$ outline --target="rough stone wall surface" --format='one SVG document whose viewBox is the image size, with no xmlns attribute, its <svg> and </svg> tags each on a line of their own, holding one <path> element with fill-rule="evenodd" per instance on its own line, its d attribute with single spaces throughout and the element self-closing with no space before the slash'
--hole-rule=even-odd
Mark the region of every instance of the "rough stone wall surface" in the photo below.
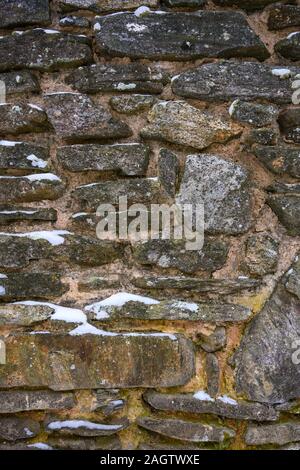
<svg viewBox="0 0 300 470">
<path fill-rule="evenodd" d="M 300 448 L 300 262 L 298 256 L 300 248 L 300 36 L 300 2 L 263 0 L 0 0 L 0 84 L 6 88 L 0 110 L 0 449 L 229 449 Z M 202 250 L 187 251 L 184 241 L 164 240 L 98 240 L 95 230 L 100 217 L 96 212 L 99 203 L 116 204 L 123 194 L 132 203 L 205 203 L 205 238 Z"/>
</svg>

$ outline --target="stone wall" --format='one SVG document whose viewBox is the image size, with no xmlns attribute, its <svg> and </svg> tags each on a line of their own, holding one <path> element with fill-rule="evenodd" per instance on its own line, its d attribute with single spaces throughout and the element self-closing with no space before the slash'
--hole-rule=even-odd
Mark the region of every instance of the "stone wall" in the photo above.
<svg viewBox="0 0 300 470">
<path fill-rule="evenodd" d="M 0 301 L 0 449 L 212 449 L 300 448 L 299 398 L 300 394 L 300 263 L 299 259 L 300 211 L 300 112 L 298 91 L 300 84 L 300 5 L 297 1 L 247 0 L 0 0 L 0 80 L 6 85 L 6 102 L 0 105 Z M 96 235 L 98 204 L 117 203 L 120 195 L 126 195 L 131 203 L 196 203 L 204 200 L 206 229 L 203 249 L 187 251 L 184 241 L 160 240 L 144 241 L 100 240 Z"/>
</svg>

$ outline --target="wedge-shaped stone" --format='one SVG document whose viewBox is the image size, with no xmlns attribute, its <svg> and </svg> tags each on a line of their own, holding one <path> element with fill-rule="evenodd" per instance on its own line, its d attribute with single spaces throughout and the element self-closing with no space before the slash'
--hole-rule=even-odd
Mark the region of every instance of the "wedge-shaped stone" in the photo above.
<svg viewBox="0 0 300 470">
<path fill-rule="evenodd" d="M 248 172 L 245 169 L 238 165 L 217 155 L 203 154 L 198 155 L 189 155 L 186 161 L 185 169 L 181 185 L 179 200 L 180 204 L 193 204 L 193 208 L 202 203 L 204 206 L 205 230 L 210 233 L 215 234 L 225 233 L 228 234 L 236 234 L 246 232 L 249 228 L 251 224 L 251 196 L 249 186 Z"/>
<path fill-rule="evenodd" d="M 281 40 L 275 44 L 274 49 L 278 54 L 287 59 L 294 61 L 299 61 L 300 59 L 300 32 L 294 32 L 296 33 L 292 33 L 286 38 Z"/>
<path fill-rule="evenodd" d="M 14 413 L 26 411 L 51 410 L 63 410 L 72 408 L 75 404 L 75 399 L 71 393 L 63 393 L 44 390 L 30 391 L 24 391 L 21 390 L 17 391 L 0 391 L 0 413 Z"/>
<path fill-rule="evenodd" d="M 44 71 L 55 70 L 62 68 L 78 66 L 92 62 L 92 54 L 88 38 L 63 33 L 53 30 L 34 29 L 17 34 L 6 36 L 0 39 L 0 71 L 13 70 L 23 68 L 35 69 Z"/>
<path fill-rule="evenodd" d="M 53 421 L 51 420 L 46 424 L 46 428 L 47 432 L 54 432 L 58 434 L 65 435 L 70 435 L 86 437 L 109 436 L 113 435 L 125 429 L 129 425 L 129 421 L 125 418 L 115 423 L 109 424 L 87 421 L 89 420 L 57 420 Z"/>
<path fill-rule="evenodd" d="M 9 134 L 19 134 L 31 132 L 43 132 L 50 129 L 50 126 L 45 111 L 33 105 L 21 104 L 17 105 L 9 104 L 2 104 L 0 107 L 0 135 Z"/>
<path fill-rule="evenodd" d="M 51 21 L 50 17 L 49 4 L 49 0 L 0 0 L 0 28 L 2 28 L 20 25 L 41 24 L 49 24 Z"/>
<path fill-rule="evenodd" d="M 29 142 L 19 142 L 0 140 L 0 169 L 10 170 L 11 169 L 17 169 L 33 171 L 36 170 L 39 172 L 49 170 L 49 164 L 47 160 L 49 157 L 49 149 Z"/>
<path fill-rule="evenodd" d="M 265 46 L 250 27 L 245 18 L 240 12 L 232 12 L 200 11 L 195 14 L 166 12 L 164 15 L 149 11 L 145 14 L 139 15 L 124 12 L 118 15 L 109 15 L 98 19 L 99 31 L 96 37 L 97 48 L 100 54 L 106 53 L 113 56 L 128 56 L 134 58 L 145 58 L 157 60 L 190 60 L 205 57 L 254 57 L 263 60 L 270 56 Z"/>
<path fill-rule="evenodd" d="M 45 95 L 47 111 L 50 121 L 58 135 L 66 139 L 75 140 L 85 140 L 93 138 L 104 139 L 124 137 L 130 136 L 132 132 L 126 124 L 119 120 L 113 118 L 109 111 L 102 106 L 94 104 L 90 97 L 77 93 L 62 92 Z"/>
<path fill-rule="evenodd" d="M 47 299 L 60 296 L 68 290 L 67 286 L 62 283 L 60 275 L 53 273 L 47 273 L 40 272 L 36 273 L 13 273 L 7 274 L 5 278 L 0 277 L 0 299 L 5 301 L 20 300 L 20 299 L 33 298 Z"/>
<path fill-rule="evenodd" d="M 45 305 L 34 305 L 12 304 L 7 305 L 0 305 L 0 326 L 29 326 L 49 319 L 54 311 L 54 309 L 49 306 Z M 1 277 L 1 282 L 3 279 Z"/>
<path fill-rule="evenodd" d="M 279 104 L 292 102 L 292 87 L 293 77 L 300 73 L 300 67 L 289 67 L 277 66 L 266 64 L 260 64 L 256 62 L 243 62 L 225 61 L 223 62 L 206 64 L 183 73 L 173 79 L 172 84 L 173 91 L 176 95 L 208 101 L 226 101 L 239 98 L 245 100 L 251 100 L 264 99 Z"/>
<path fill-rule="evenodd" d="M 66 82 L 81 92 L 87 93 L 108 92 L 161 93 L 163 89 L 163 85 L 167 79 L 163 71 L 158 68 L 150 67 L 146 65 L 138 63 L 131 63 L 127 64 L 110 64 L 112 65 L 103 64 L 81 67 L 72 72 L 66 79 Z"/>
<path fill-rule="evenodd" d="M 264 404 L 233 400 L 229 397 L 225 396 L 220 396 L 215 399 L 211 398 L 207 393 L 185 394 L 164 394 L 153 391 L 148 391 L 143 396 L 144 400 L 152 407 L 157 410 L 168 411 L 179 413 L 186 413 L 195 415 L 202 414 L 212 414 L 231 419 L 261 421 L 276 421 L 279 417 L 279 412 L 274 410 L 274 408 Z"/>
<path fill-rule="evenodd" d="M 271 171 L 276 174 L 280 175 L 285 174 L 296 178 L 300 178 L 300 155 L 299 148 L 295 147 L 283 146 L 264 146 L 256 145 L 252 147 L 254 153 L 259 160 Z"/>
<path fill-rule="evenodd" d="M 90 10 L 97 13 L 101 13 L 109 11 L 125 10 L 130 9 L 134 9 L 143 6 L 153 7 L 157 6 L 158 0 L 59 0 L 60 7 L 63 11 L 86 10 L 84 9 Z"/>
<path fill-rule="evenodd" d="M 34 220 L 42 221 L 46 221 L 55 222 L 57 219 L 57 213 L 55 209 L 49 208 L 36 208 L 32 207 L 10 206 L 6 205 L 4 206 L 0 206 L 0 225 L 5 225 L 10 222 L 20 221 L 25 220 L 29 220 L 36 221 Z"/>
<path fill-rule="evenodd" d="M 296 236 L 300 234 L 300 195 L 299 193 L 296 195 L 291 195 L 287 194 L 283 195 L 270 195 L 267 199 L 267 203 L 275 213 L 281 223 L 286 229 L 289 235 Z"/>
<path fill-rule="evenodd" d="M 295 26 L 300 26 L 300 6 L 292 5 L 283 5 L 277 4 L 272 6 L 270 12 L 268 20 L 268 26 L 270 30 L 280 30 L 288 27 Z"/>
<path fill-rule="evenodd" d="M 263 309 L 252 321 L 247 329 L 235 356 L 236 372 L 236 385 L 238 393 L 242 393 L 248 399 L 255 401 L 269 403 L 283 403 L 300 396 L 300 372 L 297 362 L 297 345 L 299 340 L 300 326 L 300 307 L 299 298 L 284 287 L 289 284 L 291 275 L 299 277 L 300 269 L 300 262 L 297 257 L 291 268 L 282 278 L 270 299 L 265 305 Z"/>
<path fill-rule="evenodd" d="M 65 169 L 75 172 L 92 170 L 97 171 L 117 171 L 127 175 L 144 175 L 147 170 L 150 151 L 149 147 L 138 143 L 132 143 L 128 144 L 102 145 L 95 144 L 77 145 L 59 147 L 57 153 L 58 159 Z"/>
<path fill-rule="evenodd" d="M 300 425 L 296 422 L 285 422 L 287 423 L 278 424 L 264 425 L 260 426 L 250 425 L 247 429 L 245 436 L 245 441 L 247 445 L 262 445 L 273 444 L 282 445 L 286 444 L 300 440 Z"/>
<path fill-rule="evenodd" d="M 46 199 L 53 200 L 59 198 L 62 194 L 64 189 L 64 185 L 60 179 L 55 175 L 48 173 L 41 174 L 34 174 L 26 176 L 14 177 L 16 176 L 0 176 L 0 203 L 2 204 L 10 202 L 27 202 L 38 201 Z"/>
<path fill-rule="evenodd" d="M 168 240 L 152 240 L 144 242 L 140 242 L 133 245 L 133 253 L 137 262 L 143 265 L 156 266 L 163 268 L 174 268 L 186 273 L 192 273 L 201 270 L 212 272 L 219 269 L 225 264 L 227 257 L 229 248 L 228 243 L 220 240 L 205 237 L 204 244 L 202 250 L 186 250 L 185 240 L 180 240 L 176 241 Z"/>
<path fill-rule="evenodd" d="M 235 431 L 231 428 L 210 424 L 211 425 L 205 424 L 185 421 L 178 419 L 160 419 L 148 417 L 139 417 L 137 420 L 137 424 L 141 427 L 148 430 L 170 438 L 191 442 L 195 442 L 199 443 L 204 442 L 206 443 L 211 442 L 216 442 L 220 443 L 235 436 Z"/>
<path fill-rule="evenodd" d="M 285 140 L 299 144 L 300 144 L 300 108 L 296 107 L 291 107 L 293 108 L 288 108 L 281 113 L 278 120 L 281 132 L 284 134 Z M 300 38 L 300 32 L 299 35 Z"/>
<path fill-rule="evenodd" d="M 40 430 L 40 426 L 38 422 L 34 421 L 31 419 L 22 418 L 18 418 L 14 417 L 15 418 L 0 418 L 0 439 L 6 441 L 16 441 L 22 439 L 29 439 L 34 437 L 38 434 Z"/>
<path fill-rule="evenodd" d="M 149 124 L 141 130 L 142 137 L 149 139 L 159 140 L 191 147 L 201 150 L 209 146 L 213 143 L 224 143 L 241 132 L 240 126 L 231 122 L 228 118 L 217 116 L 209 112 L 200 110 L 182 101 L 170 101 L 168 102 L 160 102 L 154 106 L 148 115 L 148 120 Z"/>
<path fill-rule="evenodd" d="M 8 72 L 0 74 L 0 80 L 5 83 L 5 90 L 7 95 L 14 94 L 24 93 L 29 92 L 39 92 L 40 88 L 38 80 L 36 76 L 33 72 L 28 71 L 24 71 Z"/>
<path fill-rule="evenodd" d="M 0 387 L 46 387 L 60 391 L 67 390 L 96 388 L 169 387 L 182 385 L 188 382 L 195 373 L 193 349 L 191 343 L 185 338 L 179 335 L 170 335 L 162 333 L 127 333 L 120 334 L 101 331 L 91 328 L 95 334 L 83 334 L 78 327 L 78 333 L 73 335 L 67 334 L 36 334 L 12 335 L 6 339 L 6 365 L 1 365 Z M 140 368 L 141 360 L 144 364 Z"/>
</svg>

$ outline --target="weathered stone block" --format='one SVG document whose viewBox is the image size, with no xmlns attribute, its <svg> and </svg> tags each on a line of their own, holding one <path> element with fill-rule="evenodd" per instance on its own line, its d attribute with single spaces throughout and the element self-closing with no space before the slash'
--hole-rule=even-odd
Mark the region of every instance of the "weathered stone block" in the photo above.
<svg viewBox="0 0 300 470">
<path fill-rule="evenodd" d="M 279 125 L 281 130 L 284 135 L 286 140 L 294 142 L 298 144 L 300 143 L 300 108 L 296 107 L 288 108 L 281 113 L 279 117 Z M 299 35 L 300 38 L 300 32 Z"/>
<path fill-rule="evenodd" d="M 60 27 L 65 28 L 71 27 L 80 28 L 88 28 L 90 27 L 90 23 L 89 19 L 82 16 L 79 16 L 72 15 L 68 16 L 65 16 L 60 19 L 59 23 Z"/>
<path fill-rule="evenodd" d="M 268 22 L 268 26 L 270 30 L 280 30 L 289 27 L 296 26 L 300 26 L 300 7 L 296 5 L 283 5 L 277 4 L 272 6 L 269 14 Z"/>
<path fill-rule="evenodd" d="M 21 439 L 27 439 L 35 437 L 39 432 L 40 428 L 39 423 L 30 419 L 16 418 L 0 418 L 0 439 L 8 441 L 15 441 Z"/>
<path fill-rule="evenodd" d="M 19 25 L 42 24 L 49 24 L 51 21 L 50 17 L 49 4 L 49 0 L 0 0 L 0 28 L 10 27 Z"/>
<path fill-rule="evenodd" d="M 85 9 L 90 10 L 97 13 L 101 13 L 109 11 L 123 10 L 134 9 L 144 5 L 144 6 L 153 7 L 157 6 L 158 0 L 59 0 L 60 7 L 64 11 L 71 11 L 81 9 Z"/>
<path fill-rule="evenodd" d="M 120 96 L 115 96 L 111 97 L 110 102 L 110 106 L 117 112 L 122 114 L 131 115 L 137 114 L 150 109 L 156 102 L 156 98 L 150 95 L 122 95 Z"/>
<path fill-rule="evenodd" d="M 121 450 L 122 446 L 119 437 L 115 435 L 109 437 L 93 438 L 74 438 L 66 436 L 59 437 L 55 437 L 50 435 L 47 441 L 54 449 L 61 450 L 75 450 L 79 451 L 102 450 Z"/>
<path fill-rule="evenodd" d="M 246 253 L 245 264 L 250 274 L 262 276 L 268 274 L 276 272 L 279 256 L 279 244 L 274 238 L 269 235 L 265 234 L 256 234 L 249 237 L 246 242 Z"/>
<path fill-rule="evenodd" d="M 281 195 L 270 195 L 267 199 L 267 203 L 275 213 L 281 223 L 286 229 L 289 235 L 296 236 L 300 234 L 300 194 L 291 195 L 287 194 Z"/>
<path fill-rule="evenodd" d="M 0 225 L 5 225 L 10 222 L 23 221 L 21 220 L 36 221 L 34 220 L 42 221 L 46 221 L 55 222 L 57 219 L 57 211 L 52 208 L 37 208 L 31 207 L 9 206 L 0 206 Z"/>
<path fill-rule="evenodd" d="M 226 329 L 223 327 L 217 327 L 214 332 L 209 335 L 202 333 L 197 334 L 197 344 L 204 350 L 209 353 L 215 352 L 222 349 L 226 346 L 227 339 L 226 334 Z"/>
<path fill-rule="evenodd" d="M 24 70 L 24 71 L 9 72 L 1 73 L 0 76 L 0 80 L 5 83 L 5 90 L 7 95 L 14 94 L 24 93 L 29 92 L 39 92 L 40 88 L 38 80 L 36 76 L 33 72 L 28 71 Z"/>
<path fill-rule="evenodd" d="M 253 147 L 253 151 L 257 158 L 271 171 L 276 174 L 283 175 L 285 174 L 296 178 L 300 178 L 300 159 L 299 148 L 295 147 L 285 146 L 267 146 L 255 145 Z"/>
<path fill-rule="evenodd" d="M 239 122 L 248 124 L 253 126 L 260 127 L 268 125 L 275 121 L 278 115 L 279 111 L 277 108 L 271 105 L 268 106 L 239 100 L 235 100 L 232 104 L 229 109 L 229 113 L 233 119 Z"/>
<path fill-rule="evenodd" d="M 149 124 L 141 130 L 141 136 L 145 138 L 169 142 L 199 149 L 203 149 L 214 143 L 222 143 L 226 142 L 231 138 L 238 135 L 241 131 L 240 126 L 231 122 L 227 117 L 223 116 L 219 117 L 209 112 L 200 110 L 182 101 L 170 101 L 166 102 L 160 102 L 154 106 L 148 115 L 148 120 Z"/>
<path fill-rule="evenodd" d="M 48 161 L 49 155 L 49 149 L 29 142 L 19 142 L 0 140 L 0 169 L 11 170 L 17 169 L 33 171 L 37 170 L 38 172 L 50 170 Z"/>
<path fill-rule="evenodd" d="M 53 200 L 59 198 L 63 193 L 64 187 L 65 187 L 61 180 L 55 175 L 48 173 L 42 174 L 34 174 L 26 176 L 0 176 L 0 203 L 2 204 L 10 202 L 26 202 L 39 201 L 45 199 Z"/>
<path fill-rule="evenodd" d="M 45 112 L 40 108 L 36 107 L 33 105 L 21 104 L 17 105 L 9 104 L 2 104 L 0 107 L 0 135 L 9 134 L 13 134 L 13 135 L 31 132 L 44 132 L 50 129 L 50 126 Z"/>
<path fill-rule="evenodd" d="M 166 6 L 171 7 L 183 7 L 196 8 L 204 6 L 206 2 L 206 0 L 163 0 L 163 2 Z"/>
<path fill-rule="evenodd" d="M 283 445 L 292 442 L 300 440 L 300 424 L 292 422 L 288 423 L 278 424 L 264 425 L 260 426 L 250 425 L 247 429 L 245 436 L 245 441 L 247 445 L 261 445 L 272 444 Z"/>
<path fill-rule="evenodd" d="M 0 305 L 0 326 L 29 326 L 49 319 L 54 311 L 54 309 L 49 306 L 45 305 L 32 305 L 12 304 L 7 305 Z"/>
<path fill-rule="evenodd" d="M 300 33 L 298 32 L 294 32 L 296 33 L 292 33 L 286 38 L 281 40 L 275 44 L 274 49 L 277 53 L 283 57 L 293 61 L 297 61 L 300 60 Z"/>
<path fill-rule="evenodd" d="M 263 60 L 270 56 L 265 46 L 251 28 L 243 15 L 239 12 L 200 11 L 195 14 L 166 12 L 164 15 L 149 11 L 142 15 L 138 15 L 124 12 L 118 15 L 109 15 L 98 19 L 99 31 L 96 36 L 97 47 L 100 54 L 106 53 L 113 56 L 128 56 L 132 58 L 145 58 L 157 60 L 191 60 L 204 57 L 254 57 Z"/>
<path fill-rule="evenodd" d="M 60 275 L 53 273 L 43 273 L 40 272 L 36 273 L 13 273 L 9 274 L 4 278 L 0 277 L 0 299 L 5 301 L 25 299 L 28 298 L 35 298 L 48 299 L 52 297 L 57 297 L 65 293 L 68 288 L 65 284 L 62 283 Z"/>
<path fill-rule="evenodd" d="M 172 152 L 167 149 L 161 149 L 159 154 L 158 167 L 159 179 L 161 184 L 165 191 L 171 199 L 175 198 L 177 182 L 178 182 L 179 164 L 177 156 Z"/>
<path fill-rule="evenodd" d="M 44 390 L 30 391 L 21 391 L 0 391 L 0 413 L 14 413 L 26 411 L 51 410 L 51 411 L 58 410 L 66 410 L 75 406 L 75 401 L 73 395 L 70 393 L 63 393 Z"/>
</svg>

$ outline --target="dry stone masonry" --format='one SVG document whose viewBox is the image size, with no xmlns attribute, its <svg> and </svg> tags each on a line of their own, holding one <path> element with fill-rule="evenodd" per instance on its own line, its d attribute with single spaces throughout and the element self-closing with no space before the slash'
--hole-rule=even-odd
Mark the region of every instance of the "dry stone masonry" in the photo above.
<svg viewBox="0 0 300 470">
<path fill-rule="evenodd" d="M 300 449 L 300 1 L 263 0 L 0 0 L 0 450 L 193 449 Z M 102 218 L 97 206 L 116 207 L 118 228 L 124 215 L 130 224 L 134 215 L 118 206 L 120 196 L 128 197 L 128 204 L 204 204 L 204 246 L 188 251 L 185 239 L 151 237 L 142 241 L 126 237 L 99 239 L 96 230 Z"/>
</svg>

